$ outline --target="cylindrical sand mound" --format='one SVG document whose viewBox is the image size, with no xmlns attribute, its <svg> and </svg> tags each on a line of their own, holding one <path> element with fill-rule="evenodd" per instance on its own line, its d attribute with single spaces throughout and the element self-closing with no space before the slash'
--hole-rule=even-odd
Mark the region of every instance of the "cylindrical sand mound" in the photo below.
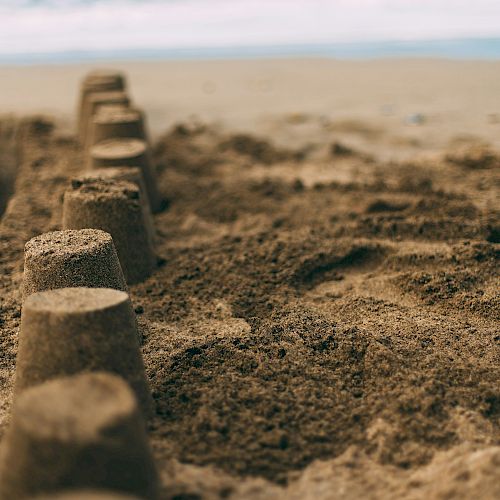
<svg viewBox="0 0 500 500">
<path fill-rule="evenodd" d="M 86 96 L 83 104 L 82 117 L 82 135 L 81 139 L 83 145 L 86 145 L 88 140 L 88 136 L 90 132 L 90 125 L 92 116 L 96 113 L 101 106 L 111 104 L 116 105 L 129 106 L 130 100 L 127 94 L 122 91 L 110 91 L 106 92 L 91 92 Z"/>
<path fill-rule="evenodd" d="M 151 204 L 152 211 L 157 213 L 162 207 L 162 198 L 158 190 L 156 177 L 147 143 L 142 140 L 126 138 L 120 138 L 116 139 L 109 139 L 98 143 L 90 149 L 90 168 L 102 168 L 120 166 L 132 166 L 141 168 L 148 193 L 149 200 Z"/>
<path fill-rule="evenodd" d="M 97 179 L 80 182 L 73 182 L 71 189 L 65 192 L 63 210 L 63 228 L 68 229 L 96 228 L 109 232 L 112 236 L 127 283 L 135 283 L 145 280 L 153 271 L 156 266 L 156 260 L 148 230 L 144 211 L 138 187 L 130 182 L 120 181 L 115 181 L 111 179 Z"/>
<path fill-rule="evenodd" d="M 88 73 L 83 80 L 82 85 L 83 88 L 90 84 L 93 84 L 97 82 L 103 83 L 104 82 L 113 83 L 121 88 L 122 90 L 125 86 L 125 76 L 121 72 L 114 70 L 102 69 L 98 69 L 92 71 Z"/>
<path fill-rule="evenodd" d="M 101 489 L 122 492 L 148 499 L 157 499 L 157 478 L 142 419 L 133 393 L 121 378 L 104 372 L 57 379 L 26 390 L 15 402 L 10 427 L 4 439 L 0 467 L 0 497 L 4 499 L 15 499 L 44 494 L 48 495 L 65 489 Z"/>
<path fill-rule="evenodd" d="M 133 183 L 139 187 L 140 197 L 144 210 L 147 227 L 150 235 L 151 241 L 154 242 L 156 237 L 156 233 L 154 227 L 154 223 L 151 211 L 151 208 L 142 172 L 138 167 L 109 167 L 107 168 L 95 169 L 80 177 L 73 179 L 73 183 L 83 183 L 100 179 L 111 179 L 117 181 L 125 181 Z"/>
<path fill-rule="evenodd" d="M 89 95 L 96 92 L 124 91 L 126 86 L 125 77 L 120 73 L 112 71 L 94 71 L 87 75 L 82 82 L 81 86 L 79 103 L 77 112 L 78 128 L 78 135 L 82 140 L 84 132 L 84 127 L 86 124 L 83 119 L 85 103 Z"/>
<path fill-rule="evenodd" d="M 146 137 L 143 114 L 137 110 L 129 108 L 113 106 L 101 106 L 91 119 L 90 131 L 88 145 L 92 146 L 104 140 L 116 138 L 134 138 L 146 141 Z"/>
<path fill-rule="evenodd" d="M 23 298 L 34 293 L 46 290 L 68 287 L 110 288 L 126 291 L 127 287 L 112 238 L 109 233 L 96 229 L 58 231 L 43 234 L 28 241 L 25 246 L 24 263 Z"/>
<path fill-rule="evenodd" d="M 15 389 L 16 397 L 28 388 L 51 379 L 83 372 L 107 370 L 121 376 L 129 382 L 144 410 L 145 416 L 151 414 L 153 406 L 151 395 L 146 378 L 139 345 L 135 317 L 128 295 L 121 291 L 99 288 L 64 288 L 33 294 L 27 298 L 22 309 L 21 326 L 16 368 Z"/>
</svg>

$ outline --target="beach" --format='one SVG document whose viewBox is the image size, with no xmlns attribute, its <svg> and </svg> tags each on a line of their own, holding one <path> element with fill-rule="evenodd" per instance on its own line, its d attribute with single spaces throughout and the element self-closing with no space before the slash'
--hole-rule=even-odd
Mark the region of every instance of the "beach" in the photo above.
<svg viewBox="0 0 500 500">
<path fill-rule="evenodd" d="M 144 109 L 152 139 L 153 161 L 166 208 L 154 216 L 158 267 L 148 279 L 128 287 L 142 337 L 142 353 L 157 412 L 147 427 L 160 477 L 162 499 L 446 499 L 492 499 L 500 497 L 500 348 L 499 344 L 500 142 L 500 63 L 493 61 L 402 60 L 340 61 L 326 59 L 221 61 L 109 62 L 104 66 L 126 73 L 132 102 Z M 2 150 L 0 245 L 0 429 L 3 435 L 9 421 L 21 309 L 24 245 L 31 237 L 61 228 L 62 196 L 71 178 L 84 172 L 84 156 L 74 134 L 79 81 L 94 65 L 0 66 L 0 143 Z"/>
<path fill-rule="evenodd" d="M 499 113 L 497 84 L 500 74 L 500 64 L 495 61 L 398 60 L 337 61 L 327 59 L 276 60 L 129 62 L 108 62 L 100 66 L 126 71 L 132 83 L 131 96 L 147 113 L 151 130 L 156 136 L 176 122 L 195 116 L 205 122 L 219 122 L 233 128 L 245 129 L 265 134 L 274 132 L 275 120 L 294 114 L 314 115 L 334 120 L 361 120 L 376 128 L 387 130 L 392 134 L 421 140 L 423 147 L 442 147 L 455 136 L 467 135 L 480 137 L 495 144 L 500 140 L 498 132 Z M 42 66 L 0 66 L 1 95 L 0 108 L 3 113 L 29 114 L 35 112 L 49 113 L 71 127 L 74 122 L 79 81 L 86 72 L 99 65 L 68 64 L 60 65 L 53 64 Z M 423 127 L 412 127 L 407 119 L 416 114 L 421 114 L 426 121 Z"/>
</svg>

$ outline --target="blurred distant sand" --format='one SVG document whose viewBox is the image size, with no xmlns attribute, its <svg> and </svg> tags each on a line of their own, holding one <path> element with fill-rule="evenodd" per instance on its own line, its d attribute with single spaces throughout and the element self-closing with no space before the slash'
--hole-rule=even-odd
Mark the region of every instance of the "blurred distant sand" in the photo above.
<svg viewBox="0 0 500 500">
<path fill-rule="evenodd" d="M 390 133 L 394 154 L 402 144 L 407 154 L 411 154 L 412 144 L 420 150 L 441 148 L 457 137 L 478 137 L 500 147 L 500 62 L 425 60 L 416 59 L 404 60 L 340 61 L 321 59 L 287 60 L 125 62 L 88 65 L 0 66 L 0 112 L 22 114 L 42 112 L 57 116 L 68 126 L 72 127 L 79 79 L 91 68 L 101 66 L 124 70 L 133 84 L 132 97 L 145 108 L 153 135 L 161 133 L 174 123 L 195 116 L 202 120 L 275 136 L 275 140 L 314 141 L 315 129 L 303 125 L 311 115 L 335 122 L 337 133 L 347 135 L 353 130 L 359 142 L 359 128 L 368 127 L 367 138 L 382 146 L 386 156 L 392 154 L 375 133 L 381 129 Z M 285 118 L 298 124 L 296 137 L 280 137 L 279 121 Z M 371 151 L 378 144 L 369 144 Z"/>
</svg>

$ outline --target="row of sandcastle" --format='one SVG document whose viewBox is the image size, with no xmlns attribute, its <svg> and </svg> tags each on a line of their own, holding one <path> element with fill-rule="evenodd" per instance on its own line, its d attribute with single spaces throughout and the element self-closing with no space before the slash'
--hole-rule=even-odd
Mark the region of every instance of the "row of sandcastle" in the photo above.
<svg viewBox="0 0 500 500">
<path fill-rule="evenodd" d="M 22 314 L 15 378 L 13 407 L 9 429 L 3 439 L 0 461 L 0 499 L 5 500 L 24 498 L 93 499 L 158 499 L 158 480 L 144 424 L 154 413 L 154 403 L 145 373 L 140 347 L 141 337 L 126 285 L 144 281 L 156 268 L 155 237 L 151 213 L 161 209 L 162 201 L 158 191 L 142 112 L 132 106 L 125 89 L 125 79 L 120 73 L 99 71 L 89 74 L 82 83 L 77 133 L 85 156 L 86 174 L 71 180 L 64 195 L 62 230 L 43 234 L 30 240 L 25 247 Z"/>
</svg>

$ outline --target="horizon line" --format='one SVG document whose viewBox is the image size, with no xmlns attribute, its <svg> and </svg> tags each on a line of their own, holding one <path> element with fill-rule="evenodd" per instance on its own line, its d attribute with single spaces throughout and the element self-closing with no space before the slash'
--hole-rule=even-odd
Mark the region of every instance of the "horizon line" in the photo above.
<svg viewBox="0 0 500 500">
<path fill-rule="evenodd" d="M 104 49 L 80 49 L 37 52 L 7 53 L 0 54 L 0 65 L 68 64 L 113 61 L 168 60 L 207 60 L 297 58 L 366 59 L 421 58 L 500 60 L 500 35 L 491 37 L 461 37 L 442 39 L 435 38 L 414 40 L 383 40 L 348 42 L 297 43 L 281 44 L 265 44 L 222 46 L 167 47 Z"/>
</svg>

